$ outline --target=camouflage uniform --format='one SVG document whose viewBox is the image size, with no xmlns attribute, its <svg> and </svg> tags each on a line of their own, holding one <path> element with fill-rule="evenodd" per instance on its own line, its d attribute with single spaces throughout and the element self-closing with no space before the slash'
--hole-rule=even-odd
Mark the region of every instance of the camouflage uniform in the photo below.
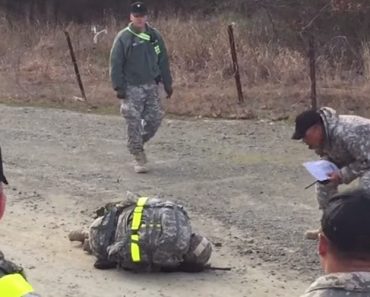
<svg viewBox="0 0 370 297">
<path fill-rule="evenodd" d="M 362 117 L 349 115 L 338 115 L 335 110 L 325 107 L 320 109 L 320 115 L 323 121 L 325 129 L 325 140 L 323 146 L 315 152 L 322 157 L 336 164 L 340 169 L 340 173 L 342 177 L 342 182 L 348 184 L 358 177 L 360 178 L 360 186 L 370 192 L 370 120 Z M 321 209 L 325 207 L 329 198 L 338 192 L 338 186 L 331 183 L 326 184 L 317 184 L 316 188 L 319 205 Z"/>
<path fill-rule="evenodd" d="M 370 272 L 353 272 L 351 273 L 339 273 L 329 274 L 321 277 L 316 280 L 301 297 L 366 297 L 370 296 Z"/>
<path fill-rule="evenodd" d="M 128 144 L 128 148 L 131 154 L 135 155 L 143 151 L 143 145 L 154 136 L 160 125 L 164 114 L 161 104 L 158 92 L 158 85 L 154 83 L 149 84 L 145 84 L 138 86 L 128 85 L 126 92 L 127 99 L 122 100 L 120 111 L 122 115 L 126 120 L 127 124 Z"/>
<path fill-rule="evenodd" d="M 129 202 L 122 206 L 114 207 L 110 210 L 102 217 L 96 219 L 90 228 L 89 235 L 89 241 L 92 252 L 98 259 L 107 260 L 122 268 L 139 271 L 156 271 L 163 267 L 173 268 L 180 265 L 189 249 L 192 230 L 188 216 L 183 207 L 174 203 L 167 201 L 162 201 L 156 198 L 151 198 L 146 201 L 142 216 L 141 224 L 138 232 L 141 258 L 140 262 L 133 262 L 131 252 L 131 235 L 134 233 L 131 228 L 132 224 L 134 210 L 136 206 L 136 202 Z"/>
</svg>

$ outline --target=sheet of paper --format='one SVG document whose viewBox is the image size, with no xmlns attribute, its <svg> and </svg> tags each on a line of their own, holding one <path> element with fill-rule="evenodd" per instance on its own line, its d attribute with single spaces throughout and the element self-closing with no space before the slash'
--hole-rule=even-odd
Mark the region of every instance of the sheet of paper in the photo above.
<svg viewBox="0 0 370 297">
<path fill-rule="evenodd" d="M 333 163 L 329 161 L 325 160 L 319 160 L 317 161 L 311 161 L 303 163 L 303 165 L 314 178 L 319 181 L 324 181 L 328 179 L 328 174 L 333 172 L 339 170 L 337 166 Z"/>
</svg>

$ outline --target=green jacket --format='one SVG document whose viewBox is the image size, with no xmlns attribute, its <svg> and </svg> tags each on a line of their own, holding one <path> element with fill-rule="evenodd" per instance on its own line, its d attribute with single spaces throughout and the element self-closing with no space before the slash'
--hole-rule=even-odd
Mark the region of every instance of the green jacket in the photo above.
<svg viewBox="0 0 370 297">
<path fill-rule="evenodd" d="M 147 25 L 147 30 L 143 33 L 136 33 L 130 25 L 119 32 L 116 37 L 113 44 L 110 55 L 110 73 L 113 89 L 119 92 L 125 93 L 127 84 L 134 85 L 139 85 L 157 81 L 162 81 L 166 91 L 172 87 L 172 79 L 169 67 L 167 51 L 163 40 L 159 32 L 155 29 Z"/>
</svg>

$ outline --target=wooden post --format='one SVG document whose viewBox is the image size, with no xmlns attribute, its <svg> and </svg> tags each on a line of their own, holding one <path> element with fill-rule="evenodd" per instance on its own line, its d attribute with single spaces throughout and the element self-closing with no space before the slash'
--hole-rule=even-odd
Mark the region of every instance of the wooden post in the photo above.
<svg viewBox="0 0 370 297">
<path fill-rule="evenodd" d="M 77 81 L 80 89 L 81 90 L 82 98 L 85 100 L 83 101 L 87 101 L 87 99 L 84 88 L 81 78 L 77 62 L 74 52 L 70 36 L 68 32 L 69 31 L 64 31 L 67 41 L 70 52 L 71 57 L 75 72 Z"/>
<path fill-rule="evenodd" d="M 309 49 L 308 54 L 309 58 L 310 70 L 311 92 L 311 108 L 315 110 L 317 109 L 317 102 L 316 81 L 316 61 L 315 44 L 315 40 L 313 35 L 309 35 Z"/>
<path fill-rule="evenodd" d="M 228 25 L 228 32 L 230 45 L 231 53 L 233 64 L 234 77 L 235 77 L 237 91 L 238 93 L 238 99 L 239 103 L 245 102 L 244 101 L 242 89 L 240 78 L 239 67 L 238 63 L 236 50 L 235 43 L 233 28 L 233 24 Z"/>
</svg>

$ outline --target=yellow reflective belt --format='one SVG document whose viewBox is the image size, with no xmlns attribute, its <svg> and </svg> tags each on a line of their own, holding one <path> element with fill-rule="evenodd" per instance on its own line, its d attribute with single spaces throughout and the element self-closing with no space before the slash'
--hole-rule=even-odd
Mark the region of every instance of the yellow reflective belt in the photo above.
<svg viewBox="0 0 370 297">
<path fill-rule="evenodd" d="M 151 39 L 150 35 L 149 35 L 145 33 L 137 33 L 133 31 L 130 27 L 131 24 L 123 30 L 127 31 L 126 30 L 133 34 L 134 35 L 146 41 L 150 41 Z M 154 49 L 157 55 L 159 55 L 161 52 L 159 44 L 154 47 Z"/>
<path fill-rule="evenodd" d="M 146 41 L 150 41 L 151 38 L 149 37 L 151 36 L 145 33 L 137 33 L 133 31 L 130 27 L 125 28 L 131 33 L 136 36 Z"/>
<path fill-rule="evenodd" d="M 21 297 L 29 293 L 33 292 L 33 289 L 31 285 L 24 279 L 22 275 L 18 274 L 10 274 L 0 278 L 0 296 L 3 297 Z"/>
<path fill-rule="evenodd" d="M 138 199 L 136 206 L 133 213 L 133 217 L 132 221 L 131 230 L 133 234 L 131 236 L 131 257 L 133 262 L 140 262 L 141 258 L 140 253 L 139 239 L 139 235 L 135 233 L 139 230 L 141 224 L 144 207 L 148 199 L 148 197 L 142 197 Z"/>
</svg>

